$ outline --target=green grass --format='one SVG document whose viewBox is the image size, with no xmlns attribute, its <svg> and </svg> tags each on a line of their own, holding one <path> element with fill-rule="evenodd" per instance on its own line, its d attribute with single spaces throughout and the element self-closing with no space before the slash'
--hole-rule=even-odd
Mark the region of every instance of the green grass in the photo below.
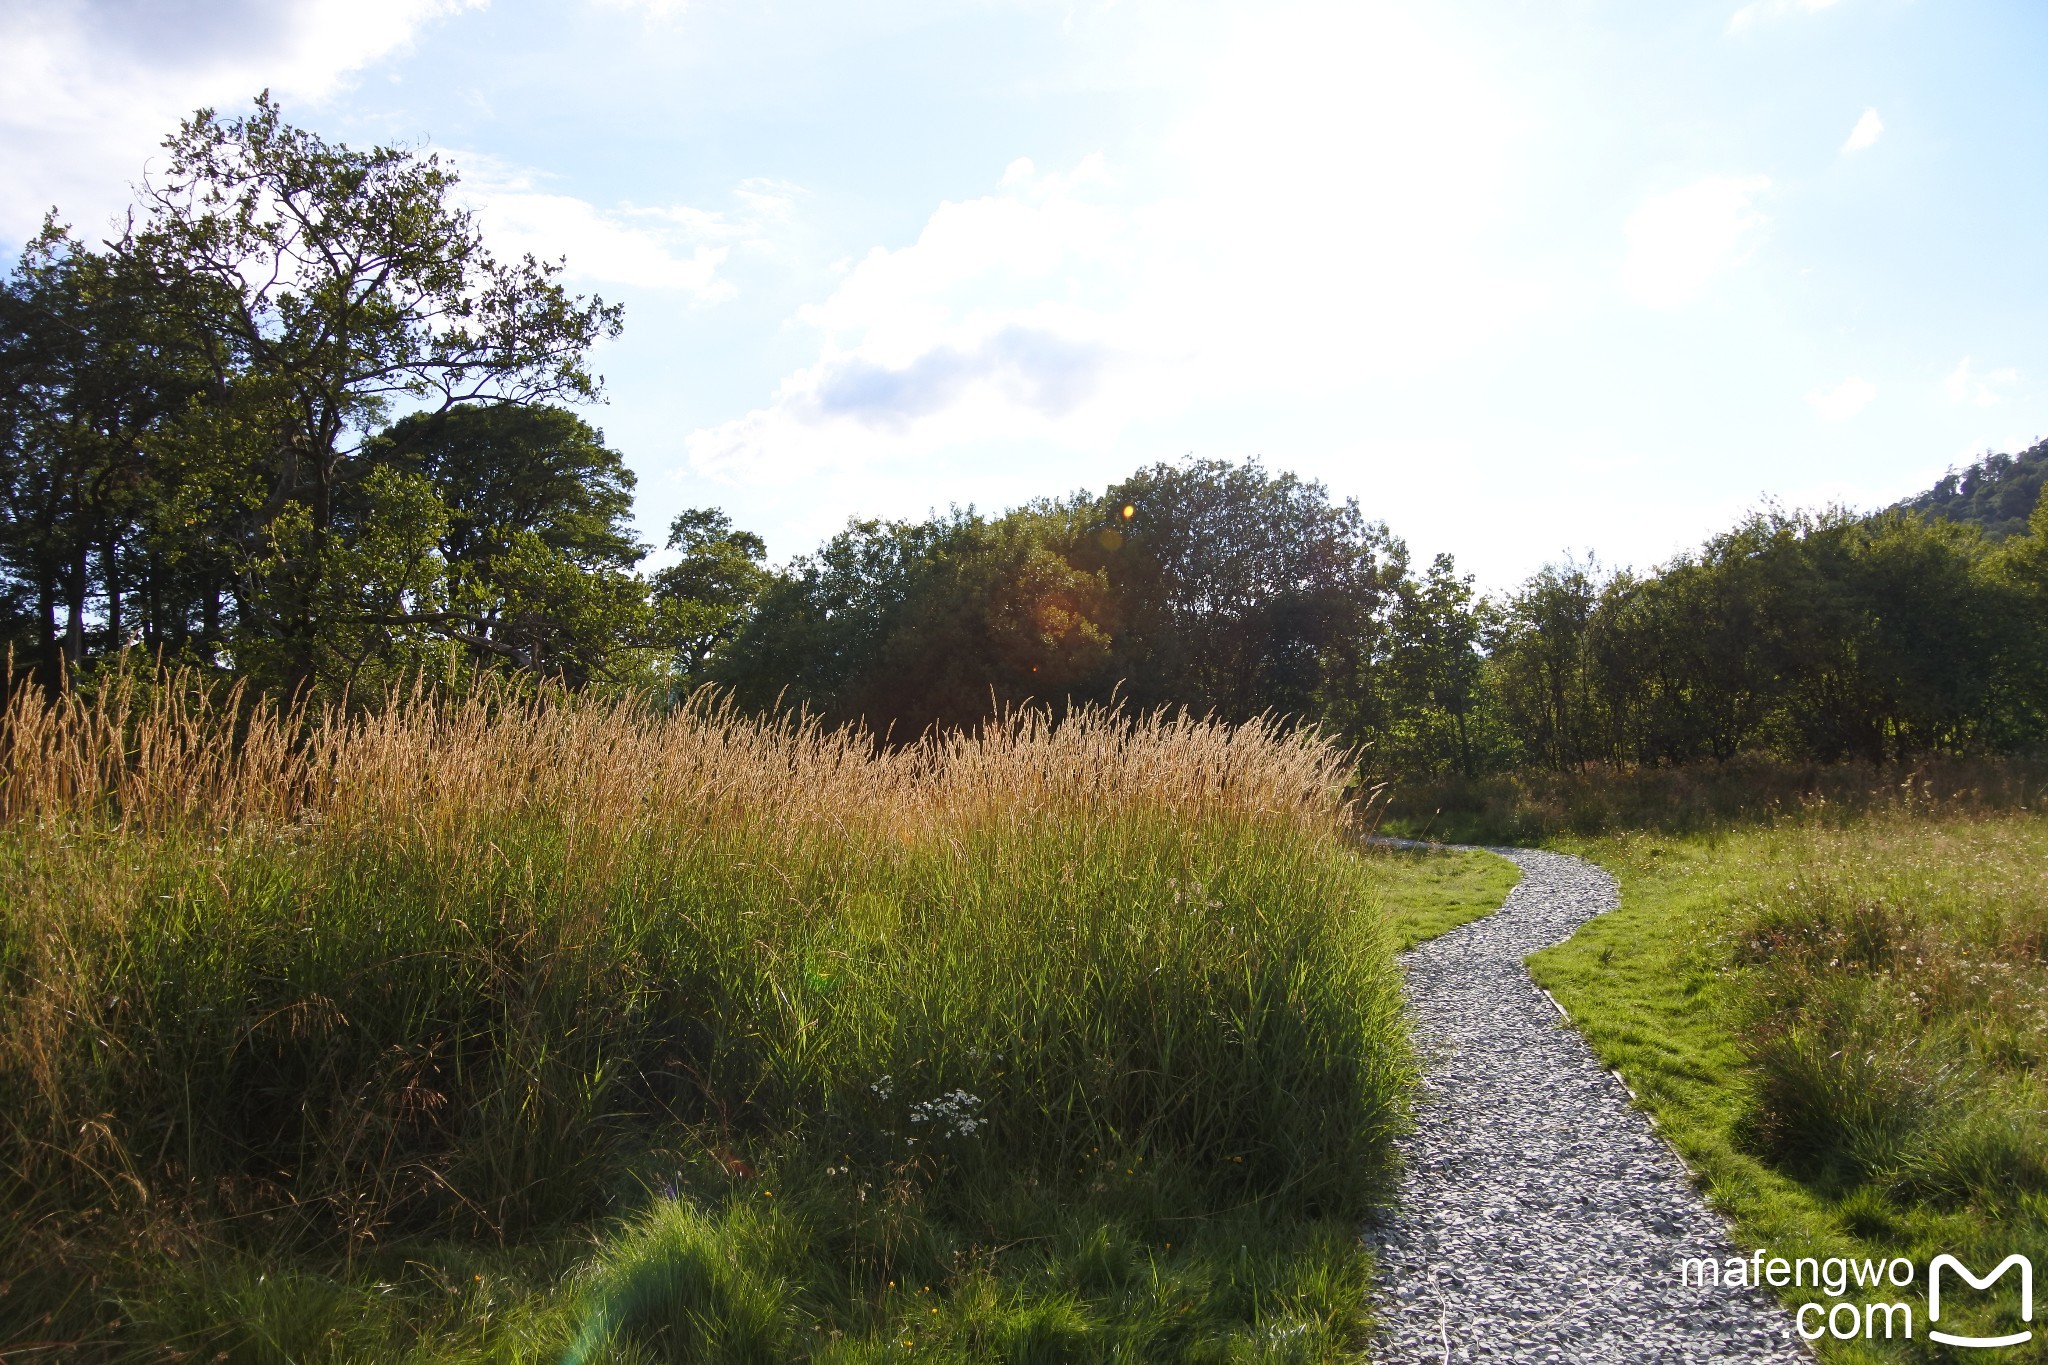
<svg viewBox="0 0 2048 1365">
<path fill-rule="evenodd" d="M 1395 951 L 1402 952 L 1498 909 L 1521 876 L 1515 864 L 1494 854 L 1437 847 L 1417 849 L 1380 846 L 1370 853 L 1377 862 Z"/>
<path fill-rule="evenodd" d="M 105 797 L 50 742 L 40 770 L 18 716 L 0 834 L 0 1356 L 234 1361 L 1354 1360 L 1370 1329 L 1359 1219 L 1387 1190 L 1412 1078 L 1392 952 L 1428 925 L 1475 913 L 1503 873 L 1484 857 L 1362 854 L 1345 838 L 1335 757 L 1259 731 L 1099 721 L 889 753 L 799 727 L 546 706 L 381 718 L 313 756 L 274 745 L 302 805 L 219 771 L 139 773 L 101 755 L 82 767 L 125 784 Z M 200 748 L 152 741 L 130 752 L 190 756 Z"/>
<path fill-rule="evenodd" d="M 2040 1063 L 2048 1037 L 2048 822 L 2033 814 L 1934 817 L 1891 813 L 1830 825 L 1808 822 L 1684 837 L 1647 834 L 1612 836 L 1572 847 L 1618 875 L 1623 905 L 1530 961 L 1535 979 L 1557 997 L 1605 1063 L 1618 1067 L 1746 1244 L 1786 1256 L 1906 1256 L 1921 1265 L 1946 1250 L 1982 1271 L 2014 1250 L 2048 1266 L 2048 1140 Z M 1950 1358 L 1925 1340 L 1923 1281 L 1911 1292 L 1920 1334 L 1913 1347 L 1818 1342 L 1827 1360 Z M 1998 1359 L 2048 1359 L 2041 1339 Z M 1941 1327 L 1973 1320 L 1952 1294 Z M 1786 1290 L 1788 1304 L 1817 1297 Z"/>
</svg>

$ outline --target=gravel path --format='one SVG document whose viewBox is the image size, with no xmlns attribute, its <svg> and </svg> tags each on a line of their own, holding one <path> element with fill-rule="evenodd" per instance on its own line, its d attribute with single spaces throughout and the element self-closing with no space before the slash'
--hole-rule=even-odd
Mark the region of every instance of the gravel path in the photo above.
<svg viewBox="0 0 2048 1365">
<path fill-rule="evenodd" d="M 1403 959 L 1424 1074 L 1417 1129 L 1404 1145 L 1406 1173 L 1397 1207 L 1367 1234 L 1378 1252 L 1384 1328 L 1374 1359 L 1392 1362 L 1499 1360 L 1572 1362 L 1809 1361 L 1783 1311 L 1759 1291 L 1681 1289 L 1678 1266 L 1682 1257 L 1735 1256 L 1725 1225 L 1694 1190 L 1682 1164 L 1527 974 L 1523 959 L 1619 903 L 1615 882 L 1592 864 L 1554 853 L 1500 849 L 1524 874 L 1500 910 L 1420 946 Z"/>
</svg>

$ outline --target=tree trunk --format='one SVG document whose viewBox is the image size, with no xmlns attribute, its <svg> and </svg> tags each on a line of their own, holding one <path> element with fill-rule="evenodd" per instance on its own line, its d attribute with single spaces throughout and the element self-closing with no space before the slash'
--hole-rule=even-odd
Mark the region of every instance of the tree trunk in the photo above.
<svg viewBox="0 0 2048 1365">
<path fill-rule="evenodd" d="M 46 569 L 39 579 L 41 648 L 38 663 L 46 690 L 54 692 L 61 673 L 60 637 L 56 621 L 58 590 L 55 576 Z"/>
<path fill-rule="evenodd" d="M 222 590 L 218 577 L 212 577 L 208 581 L 202 600 L 202 648 L 209 663 L 218 663 L 221 620 Z"/>
<path fill-rule="evenodd" d="M 117 651 L 126 644 L 122 616 L 122 594 L 119 572 L 118 542 L 110 537 L 102 552 L 107 604 L 107 624 L 110 648 Z"/>
<path fill-rule="evenodd" d="M 82 545 L 73 560 L 65 587 L 67 602 L 67 620 L 65 633 L 64 652 L 68 665 L 75 669 L 84 657 L 84 602 L 88 577 L 87 552 Z"/>
</svg>

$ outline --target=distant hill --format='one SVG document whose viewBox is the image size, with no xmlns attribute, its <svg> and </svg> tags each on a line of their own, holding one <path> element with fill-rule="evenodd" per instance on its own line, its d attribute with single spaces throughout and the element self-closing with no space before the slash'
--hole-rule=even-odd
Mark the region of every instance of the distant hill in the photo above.
<svg viewBox="0 0 2048 1365">
<path fill-rule="evenodd" d="M 1990 454 L 1960 472 L 1950 472 L 1926 492 L 1897 504 L 1898 509 L 1918 511 L 1932 517 L 1976 524 L 1993 540 L 2024 532 L 2048 477 L 2048 441 L 2043 441 L 2016 455 Z"/>
</svg>

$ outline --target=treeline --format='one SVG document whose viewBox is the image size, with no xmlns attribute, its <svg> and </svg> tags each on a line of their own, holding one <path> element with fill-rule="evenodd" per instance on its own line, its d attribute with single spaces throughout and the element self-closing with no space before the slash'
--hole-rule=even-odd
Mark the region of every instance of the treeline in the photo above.
<svg viewBox="0 0 2048 1365">
<path fill-rule="evenodd" d="M 794 707 L 903 738 L 1031 701 L 1181 707 L 1227 719 L 1284 716 L 1370 746 L 1382 771 L 1473 774 L 1527 765 L 1676 764 L 1761 751 L 1819 761 L 2012 751 L 2048 740 L 2048 530 L 2037 507 L 2042 450 L 1991 460 L 1876 518 L 1767 511 L 1651 573 L 1555 565 L 1499 599 L 1482 598 L 1448 555 L 1423 564 L 1354 502 L 1254 461 L 1162 463 L 1114 485 L 989 516 L 963 509 L 915 522 L 855 521 L 815 552 L 771 570 L 763 542 L 711 508 L 685 512 L 669 526 L 667 566 L 652 574 L 630 524 L 634 476 L 599 432 L 560 405 L 597 396 L 588 350 L 620 328 L 617 308 L 564 291 L 555 265 L 492 259 L 439 162 L 400 147 L 357 152 L 290 126 L 266 98 L 238 120 L 200 113 L 178 130 L 122 238 L 93 247 L 53 221 L 22 254 L 0 294 L 0 623 L 18 677 L 60 687 L 130 649 L 285 698 L 368 701 L 407 679 L 491 670 L 579 687 L 641 687 L 673 699 L 714 684 L 751 709 Z"/>
<path fill-rule="evenodd" d="M 799 703 L 825 714 L 913 732 L 930 723 L 964 723 L 1028 696 L 1182 705 L 1235 720 L 1266 712 L 1311 719 L 1374 750 L 1389 770 L 1473 774 L 1525 765 L 1675 764 L 1764 751 L 1795 759 L 1893 761 L 1924 753 L 2008 752 L 2048 739 L 2048 514 L 2036 511 L 2030 531 L 1995 544 L 1974 527 L 1893 511 L 1873 518 L 1765 512 L 1651 573 L 1602 573 L 1590 563 L 1549 566 L 1500 600 L 1482 599 L 1446 555 L 1417 567 L 1397 538 L 1318 486 L 1247 463 L 1158 465 L 1096 496 L 1045 502 L 990 520 L 963 512 L 921 523 L 857 523 L 771 581 L 707 673 L 754 705 Z"/>
<path fill-rule="evenodd" d="M 1918 754 L 2010 752 L 2048 739 L 2048 517 L 2036 510 L 2028 533 L 1994 545 L 1976 527 L 1895 511 L 1873 516 L 1760 513 L 1652 573 L 1599 576 L 1588 566 L 1563 565 L 1542 571 L 1489 612 L 1486 706 L 1503 733 L 1500 763 L 1526 761 L 1560 769 L 1590 762 L 1669 764 L 1762 751 L 1797 760 L 1890 762 Z"/>
</svg>

